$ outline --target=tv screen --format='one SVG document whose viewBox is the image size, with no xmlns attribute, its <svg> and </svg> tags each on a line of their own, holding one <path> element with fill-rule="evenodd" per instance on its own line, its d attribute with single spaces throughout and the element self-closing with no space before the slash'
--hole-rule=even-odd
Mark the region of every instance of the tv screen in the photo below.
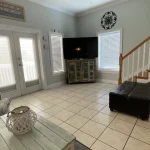
<svg viewBox="0 0 150 150">
<path fill-rule="evenodd" d="M 88 59 L 98 57 L 98 37 L 90 37 L 88 38 L 65 38 L 64 37 L 63 42 L 64 58 L 67 59 L 75 59 L 86 58 L 90 58 Z"/>
</svg>

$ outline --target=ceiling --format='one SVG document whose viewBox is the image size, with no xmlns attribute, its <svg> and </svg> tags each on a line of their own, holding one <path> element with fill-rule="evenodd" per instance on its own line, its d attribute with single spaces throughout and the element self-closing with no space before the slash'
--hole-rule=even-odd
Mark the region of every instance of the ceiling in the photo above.
<svg viewBox="0 0 150 150">
<path fill-rule="evenodd" d="M 93 10 L 96 9 L 111 5 L 115 3 L 118 3 L 123 2 L 128 0 L 28 0 L 42 5 L 43 5 L 47 7 L 61 11 L 72 15 L 81 15 L 87 13 L 91 11 L 95 11 Z"/>
</svg>

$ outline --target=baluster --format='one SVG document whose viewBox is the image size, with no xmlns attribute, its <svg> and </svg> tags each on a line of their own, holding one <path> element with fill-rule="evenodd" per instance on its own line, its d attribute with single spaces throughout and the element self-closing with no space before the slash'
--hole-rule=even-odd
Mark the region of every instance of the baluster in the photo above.
<svg viewBox="0 0 150 150">
<path fill-rule="evenodd" d="M 145 63 L 145 52 L 146 48 L 146 44 L 145 42 L 144 46 L 143 59 L 142 74 L 142 78 L 144 75 L 144 69 L 145 65 L 144 67 Z"/>
<path fill-rule="evenodd" d="M 126 60 L 123 60 L 122 65 L 122 82 L 126 81 L 123 79 L 125 78 L 124 71 L 125 73 L 124 68 L 124 61 Z"/>
<path fill-rule="evenodd" d="M 132 60 L 132 82 L 134 79 L 134 53 L 133 51 Z"/>
<path fill-rule="evenodd" d="M 130 68 L 129 67 L 130 59 L 129 61 L 130 56 L 128 56 L 128 60 L 127 73 L 127 80 L 129 80 L 130 75 L 129 74 Z"/>
<path fill-rule="evenodd" d="M 148 64 L 148 70 L 150 70 L 150 40 L 149 42 L 149 51 Z"/>
<path fill-rule="evenodd" d="M 122 82 L 122 63 L 123 61 L 122 54 L 120 54 L 119 61 L 119 75 L 118 84 L 119 86 Z"/>
<path fill-rule="evenodd" d="M 137 77 L 139 74 L 139 68 L 140 56 L 140 46 L 138 50 L 138 54 L 137 67 Z"/>
</svg>

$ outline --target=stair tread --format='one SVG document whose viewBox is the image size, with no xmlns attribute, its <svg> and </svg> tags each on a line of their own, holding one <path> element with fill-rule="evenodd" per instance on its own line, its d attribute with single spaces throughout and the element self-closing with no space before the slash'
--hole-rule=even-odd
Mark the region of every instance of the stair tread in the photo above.
<svg viewBox="0 0 150 150">
<path fill-rule="evenodd" d="M 143 79 L 148 79 L 148 77 L 146 77 L 136 76 L 136 78 Z"/>
</svg>

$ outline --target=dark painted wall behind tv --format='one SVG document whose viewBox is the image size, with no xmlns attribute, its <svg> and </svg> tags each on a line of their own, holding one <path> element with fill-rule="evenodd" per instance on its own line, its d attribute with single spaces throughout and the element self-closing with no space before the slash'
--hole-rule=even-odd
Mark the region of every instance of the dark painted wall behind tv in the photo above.
<svg viewBox="0 0 150 150">
<path fill-rule="evenodd" d="M 63 41 L 64 57 L 66 59 L 72 59 L 89 58 L 93 58 L 98 57 L 98 37 L 91 37 L 87 38 L 64 38 Z M 76 48 L 80 48 L 81 49 L 80 51 L 76 51 Z"/>
</svg>

